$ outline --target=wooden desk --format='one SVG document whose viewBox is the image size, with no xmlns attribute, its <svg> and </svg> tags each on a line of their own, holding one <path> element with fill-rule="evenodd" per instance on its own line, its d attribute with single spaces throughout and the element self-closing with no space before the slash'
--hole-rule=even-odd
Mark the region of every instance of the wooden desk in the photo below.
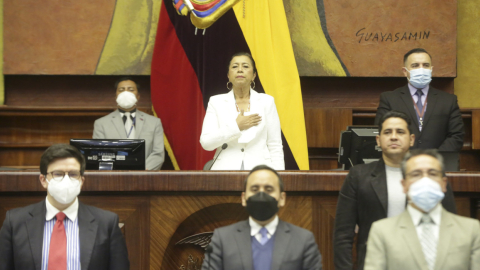
<svg viewBox="0 0 480 270">
<path fill-rule="evenodd" d="M 247 172 L 162 171 L 156 172 L 109 171 L 105 172 L 92 171 L 86 173 L 86 179 L 79 199 L 84 203 L 112 211 L 118 214 L 127 243 L 131 265 L 131 269 L 195 269 L 195 263 L 200 266 L 203 256 L 203 250 L 198 246 L 191 244 L 175 245 L 179 240 L 195 234 L 212 231 L 216 228 L 247 218 L 247 214 L 240 203 L 240 197 Z M 279 173 L 284 180 L 287 193 L 286 206 L 280 210 L 279 215 L 282 219 L 310 230 L 314 233 L 322 255 L 324 269 L 333 269 L 333 230 L 338 192 L 347 173 L 343 171 L 324 171 L 288 172 Z M 3 222 L 7 210 L 35 203 L 45 198 L 46 194 L 38 179 L 39 171 L 0 171 L 0 221 Z M 464 172 L 447 174 L 455 194 L 458 214 L 480 218 L 480 172 Z"/>
</svg>

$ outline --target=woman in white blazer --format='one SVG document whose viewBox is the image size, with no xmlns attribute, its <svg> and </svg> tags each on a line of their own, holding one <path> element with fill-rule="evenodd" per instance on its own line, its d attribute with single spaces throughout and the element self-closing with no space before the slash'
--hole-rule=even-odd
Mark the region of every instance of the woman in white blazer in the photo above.
<svg viewBox="0 0 480 270">
<path fill-rule="evenodd" d="M 215 95 L 210 98 L 203 125 L 200 140 L 202 147 L 208 151 L 217 150 L 215 154 L 217 158 L 211 170 L 249 170 L 260 164 L 265 164 L 277 170 L 285 169 L 280 123 L 273 96 L 257 92 L 250 87 L 255 87 L 256 70 L 254 60 L 250 54 L 241 52 L 232 56 L 227 74 L 229 81 L 226 87 L 231 90 L 225 94 Z M 226 149 L 221 150 L 224 144 L 228 145 Z"/>
</svg>

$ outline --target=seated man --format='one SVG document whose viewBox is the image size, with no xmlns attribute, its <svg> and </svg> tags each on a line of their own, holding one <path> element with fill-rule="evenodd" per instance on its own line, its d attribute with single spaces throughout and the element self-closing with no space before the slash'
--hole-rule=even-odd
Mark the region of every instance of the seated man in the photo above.
<svg viewBox="0 0 480 270">
<path fill-rule="evenodd" d="M 283 182 L 276 171 L 265 165 L 259 165 L 252 169 L 245 181 L 245 190 L 242 194 L 242 204 L 250 215 L 249 219 L 224 227 L 219 228 L 215 230 L 202 267 L 203 270 L 215 269 L 220 270 L 252 269 L 257 270 L 275 269 L 282 270 L 307 270 L 317 270 L 322 268 L 319 250 L 312 233 L 304 229 L 280 220 L 277 215 L 278 208 L 285 205 L 286 195 L 283 189 Z"/>
<path fill-rule="evenodd" d="M 46 199 L 38 203 L 8 211 L 0 233 L 0 270 L 29 269 L 55 270 L 78 269 L 129 269 L 129 262 L 125 240 L 119 228 L 119 220 L 117 214 L 94 207 L 82 204 L 77 198 L 84 181 L 85 160 L 83 156 L 75 147 L 64 144 L 57 144 L 48 148 L 41 157 L 39 178 L 42 185 L 47 191 Z"/>
<path fill-rule="evenodd" d="M 141 98 L 138 90 L 138 86 L 131 78 L 125 77 L 116 82 L 116 98 L 118 109 L 108 115 L 96 120 L 94 124 L 93 139 L 145 139 L 146 170 L 160 170 L 163 164 L 165 156 L 164 152 L 163 129 L 160 119 L 147 114 L 136 109 L 137 101 Z"/>
<path fill-rule="evenodd" d="M 453 269 L 457 270 L 480 269 L 480 222 L 475 219 L 463 217 L 450 213 L 443 208 L 441 204 L 447 185 L 447 179 L 444 175 L 443 157 L 435 150 L 417 149 L 406 155 L 401 166 L 403 179 L 402 183 L 404 191 L 407 195 L 409 203 L 406 210 L 398 216 L 385 219 L 373 223 L 368 239 L 365 263 L 365 269 L 370 270 L 376 269 L 402 270 L 406 269 L 447 270 Z"/>
</svg>

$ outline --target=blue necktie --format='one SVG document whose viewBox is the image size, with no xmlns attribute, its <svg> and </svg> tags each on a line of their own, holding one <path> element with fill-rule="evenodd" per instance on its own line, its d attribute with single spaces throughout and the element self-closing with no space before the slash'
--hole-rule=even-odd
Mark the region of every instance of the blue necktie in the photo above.
<svg viewBox="0 0 480 270">
<path fill-rule="evenodd" d="M 266 228 L 264 227 L 262 227 L 259 232 L 262 236 L 259 242 L 260 242 L 261 245 L 265 245 L 268 241 L 269 240 L 268 236 L 268 232 Z"/>
</svg>

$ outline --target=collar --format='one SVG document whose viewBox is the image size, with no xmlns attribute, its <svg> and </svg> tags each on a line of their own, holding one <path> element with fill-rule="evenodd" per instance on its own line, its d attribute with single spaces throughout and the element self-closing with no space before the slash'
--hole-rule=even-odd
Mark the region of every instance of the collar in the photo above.
<svg viewBox="0 0 480 270">
<path fill-rule="evenodd" d="M 123 114 L 126 112 L 126 111 L 120 108 L 118 108 L 118 111 Z M 131 113 L 135 113 L 136 112 L 136 108 L 131 111 L 129 112 Z"/>
<path fill-rule="evenodd" d="M 225 100 L 233 100 L 235 103 L 235 97 L 233 89 L 229 91 L 225 97 Z M 259 93 L 257 92 L 251 88 L 250 89 L 250 100 L 255 99 L 257 98 Z"/>
<path fill-rule="evenodd" d="M 385 164 L 385 167 L 387 171 L 397 172 L 401 172 L 401 168 L 399 167 L 392 167 Z"/>
<path fill-rule="evenodd" d="M 136 110 L 134 110 L 130 112 L 132 118 L 135 118 L 136 114 Z M 125 114 L 125 112 L 122 112 L 119 110 L 121 118 L 123 118 Z"/>
<path fill-rule="evenodd" d="M 278 215 L 276 215 L 274 219 L 275 220 L 273 220 L 265 226 L 264 226 L 267 230 L 270 235 L 273 236 L 275 232 L 278 225 L 279 221 Z M 251 230 L 251 236 L 253 236 L 257 235 L 262 227 L 262 226 L 255 222 L 252 218 L 253 217 L 249 217 L 249 223 Z"/>
<path fill-rule="evenodd" d="M 408 86 L 411 96 L 415 96 L 417 91 L 417 88 L 413 87 L 409 82 L 408 85 Z M 429 85 L 428 84 L 425 88 L 421 89 L 425 97 L 426 96 L 428 95 L 429 88 Z"/>
<path fill-rule="evenodd" d="M 75 198 L 75 199 L 74 203 L 67 208 L 63 211 L 62 211 L 71 221 L 75 221 L 77 217 L 78 213 L 79 204 L 78 202 L 78 198 Z M 52 205 L 48 200 L 48 198 L 46 198 L 46 219 L 47 221 L 53 219 L 60 210 L 59 210 Z"/>
<path fill-rule="evenodd" d="M 421 219 L 424 213 L 420 211 L 415 208 L 409 203 L 407 207 L 407 210 L 409 213 L 415 226 L 419 226 L 420 224 Z M 439 203 L 428 213 L 432 219 L 435 224 L 436 225 L 440 225 L 441 216 L 442 208 Z"/>
</svg>

